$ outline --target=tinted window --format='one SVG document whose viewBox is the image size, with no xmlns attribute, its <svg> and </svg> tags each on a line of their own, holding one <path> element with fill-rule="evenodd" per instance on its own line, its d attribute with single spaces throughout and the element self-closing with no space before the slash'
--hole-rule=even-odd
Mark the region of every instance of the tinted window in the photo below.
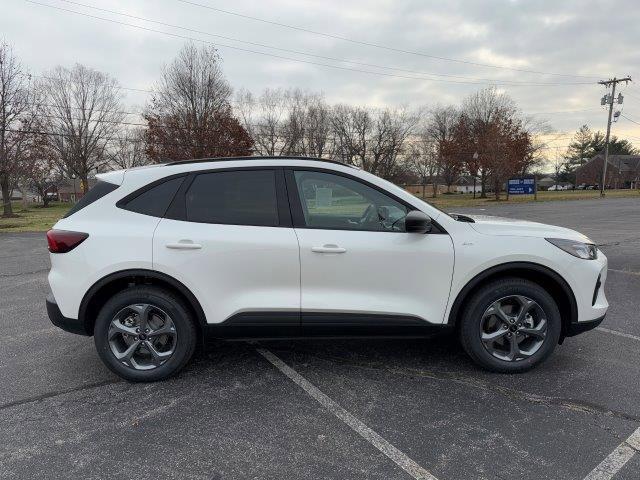
<svg viewBox="0 0 640 480">
<path fill-rule="evenodd" d="M 124 208 L 131 211 L 147 215 L 158 217 L 163 217 L 172 200 L 185 177 L 179 177 L 165 181 L 150 188 L 126 203 Z"/>
<path fill-rule="evenodd" d="M 68 217 L 99 199 L 118 188 L 118 185 L 103 181 L 98 181 L 66 214 L 64 218 Z"/>
<path fill-rule="evenodd" d="M 277 205 L 275 179 L 275 172 L 270 169 L 260 171 L 241 171 L 208 173 L 196 176 L 186 195 L 186 216 L 188 221 L 223 224 L 268 226 L 275 226 L 279 224 Z"/>
<path fill-rule="evenodd" d="M 379 231 L 404 231 L 404 219 L 408 210 L 404 205 L 379 191 L 363 183 L 337 175 L 311 171 L 295 171 L 295 177 L 306 225 L 315 228 Z"/>
</svg>

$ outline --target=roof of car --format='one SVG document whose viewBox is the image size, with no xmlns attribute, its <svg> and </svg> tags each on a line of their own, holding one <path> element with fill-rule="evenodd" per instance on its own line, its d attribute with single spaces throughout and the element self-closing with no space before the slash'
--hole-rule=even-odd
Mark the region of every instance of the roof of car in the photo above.
<svg viewBox="0 0 640 480">
<path fill-rule="evenodd" d="M 227 157 L 207 158 L 175 161 L 166 163 L 163 165 L 167 166 L 187 164 L 197 163 L 218 162 L 244 160 L 302 160 L 322 162 L 336 164 L 353 168 L 357 168 L 357 167 L 335 160 L 314 157 L 294 156 L 242 156 L 238 157 Z"/>
</svg>

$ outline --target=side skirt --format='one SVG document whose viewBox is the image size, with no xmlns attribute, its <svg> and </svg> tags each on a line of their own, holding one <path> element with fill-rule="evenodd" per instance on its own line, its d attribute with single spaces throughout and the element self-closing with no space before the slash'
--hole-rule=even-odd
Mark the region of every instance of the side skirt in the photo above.
<svg viewBox="0 0 640 480">
<path fill-rule="evenodd" d="M 410 316 L 403 316 L 368 314 L 354 314 L 315 312 L 246 312 L 235 315 L 219 325 L 207 325 L 206 336 L 208 340 L 222 339 L 229 340 L 263 339 L 322 338 L 404 337 L 411 338 L 430 337 L 436 334 L 454 330 L 450 326 L 430 324 L 422 319 Z"/>
</svg>

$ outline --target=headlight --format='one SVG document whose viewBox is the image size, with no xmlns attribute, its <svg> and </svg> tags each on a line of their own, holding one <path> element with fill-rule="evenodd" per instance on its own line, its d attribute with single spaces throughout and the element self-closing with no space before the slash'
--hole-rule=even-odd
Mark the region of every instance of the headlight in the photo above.
<svg viewBox="0 0 640 480">
<path fill-rule="evenodd" d="M 598 253 L 597 255 L 598 250 L 595 244 L 581 242 L 572 240 L 555 238 L 545 238 L 552 244 L 570 254 L 579 258 L 591 260 L 597 259 Z"/>
</svg>

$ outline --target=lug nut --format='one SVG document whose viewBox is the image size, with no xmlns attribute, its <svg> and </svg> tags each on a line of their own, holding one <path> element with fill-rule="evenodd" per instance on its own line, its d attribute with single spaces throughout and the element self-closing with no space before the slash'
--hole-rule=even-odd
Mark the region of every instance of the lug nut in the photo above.
<svg viewBox="0 0 640 480">
<path fill-rule="evenodd" d="M 135 341 L 138 341 L 140 339 L 138 338 L 140 337 L 136 336 L 134 337 Z"/>
<path fill-rule="evenodd" d="M 146 328 L 145 331 L 145 333 L 149 333 L 150 329 L 149 331 L 149 328 Z"/>
<path fill-rule="evenodd" d="M 140 329 L 138 328 L 136 328 L 136 333 L 139 333 L 140 331 Z"/>
</svg>

